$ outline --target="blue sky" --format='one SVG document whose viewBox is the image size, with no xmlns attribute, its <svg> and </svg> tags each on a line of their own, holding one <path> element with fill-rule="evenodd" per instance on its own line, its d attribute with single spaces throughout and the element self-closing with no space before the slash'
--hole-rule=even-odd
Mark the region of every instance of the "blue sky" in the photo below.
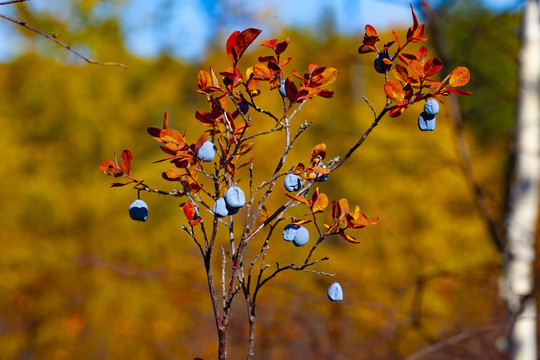
<svg viewBox="0 0 540 360">
<path fill-rule="evenodd" d="M 213 1 L 207 0 L 126 0 L 121 10 L 121 24 L 127 48 L 134 54 L 142 57 L 151 58 L 163 51 L 169 51 L 181 60 L 196 60 L 202 56 L 209 41 L 213 40 L 216 33 L 227 34 L 235 30 L 250 27 L 262 28 L 265 38 L 269 38 L 278 33 L 283 26 L 295 25 L 315 30 L 319 21 L 325 12 L 332 11 L 335 18 L 335 25 L 338 31 L 345 34 L 362 34 L 365 24 L 369 23 L 379 29 L 386 27 L 410 24 L 411 16 L 408 0 L 246 0 Z M 0 20 L 0 61 L 8 60 L 22 51 L 20 39 L 13 36 L 15 25 Z M 45 11 L 69 22 L 69 8 L 70 0 L 31 0 L 26 5 L 37 11 Z M 523 0 L 484 0 L 485 5 L 496 11 L 517 9 Z M 111 16 L 114 0 L 102 2 L 95 12 L 95 18 Z M 19 5 L 7 5 L 0 7 L 0 13 L 10 14 L 10 7 Z M 181 38 L 184 46 L 175 46 Z M 436 3 L 441 0 L 432 0 Z"/>
</svg>

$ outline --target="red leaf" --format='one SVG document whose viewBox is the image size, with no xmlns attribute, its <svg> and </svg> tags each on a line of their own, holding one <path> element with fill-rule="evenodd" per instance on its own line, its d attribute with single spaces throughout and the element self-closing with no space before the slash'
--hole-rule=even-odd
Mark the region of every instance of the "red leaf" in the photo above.
<svg viewBox="0 0 540 360">
<path fill-rule="evenodd" d="M 127 175 L 130 175 L 130 169 L 133 161 L 133 157 L 132 153 L 128 150 L 124 150 L 121 157 L 121 164 L 122 168 Z"/>
<path fill-rule="evenodd" d="M 240 34 L 240 31 L 234 31 L 229 37 L 227 40 L 226 44 L 226 48 L 227 54 L 231 60 L 235 63 L 237 62 L 237 54 L 234 48 L 237 36 Z"/>
<path fill-rule="evenodd" d="M 443 64 L 441 60 L 437 58 L 433 58 L 435 59 L 431 59 L 425 64 L 424 69 L 425 75 L 428 77 L 432 76 L 439 72 L 442 68 Z"/>
<path fill-rule="evenodd" d="M 401 115 L 405 110 L 405 108 L 401 106 L 397 106 L 392 107 L 389 112 L 390 117 L 397 117 Z"/>
<path fill-rule="evenodd" d="M 109 184 L 109 187 L 119 187 L 124 186 L 130 183 L 131 182 L 126 183 L 122 183 L 116 182 L 118 183 L 113 183 Z"/>
<path fill-rule="evenodd" d="M 282 42 L 278 43 L 275 50 L 276 55 L 278 56 L 285 51 L 288 46 L 290 39 L 288 36 L 287 39 Z"/>
<path fill-rule="evenodd" d="M 296 102 L 296 101 L 298 97 L 298 90 L 294 82 L 292 77 L 288 77 L 285 82 L 285 88 L 287 96 L 290 102 L 292 103 Z"/>
<path fill-rule="evenodd" d="M 449 92 L 454 93 L 458 95 L 463 95 L 467 96 L 472 94 L 472 92 L 470 91 L 464 91 L 457 89 L 451 88 L 447 88 L 449 89 L 445 89 Z"/>
<path fill-rule="evenodd" d="M 255 40 L 262 30 L 257 29 L 253 28 L 248 28 L 237 35 L 234 40 L 234 49 L 232 50 L 234 59 L 233 60 L 236 64 L 241 57 L 249 45 Z"/>
</svg>

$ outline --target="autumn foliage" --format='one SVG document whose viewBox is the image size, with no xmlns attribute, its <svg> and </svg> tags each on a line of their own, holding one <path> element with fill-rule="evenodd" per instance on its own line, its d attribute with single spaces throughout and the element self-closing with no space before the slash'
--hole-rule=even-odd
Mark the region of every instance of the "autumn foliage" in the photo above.
<svg viewBox="0 0 540 360">
<path fill-rule="evenodd" d="M 169 127 L 169 115 L 165 113 L 162 127 L 148 127 L 147 132 L 157 142 L 165 155 L 155 163 L 168 162 L 171 168 L 162 172 L 162 178 L 177 185 L 179 189 L 169 191 L 157 190 L 132 174 L 133 154 L 128 150 L 123 150 L 119 164 L 117 159 L 103 161 L 98 169 L 117 180 L 109 186 L 114 187 L 132 185 L 138 192 L 149 191 L 182 198 L 180 206 L 186 219 L 183 228 L 199 249 L 206 272 L 219 341 L 218 358 L 226 358 L 227 330 L 230 323 L 231 305 L 236 298 L 242 297 L 247 307 L 249 332 L 248 337 L 248 359 L 254 355 L 256 305 L 260 289 L 272 279 L 287 270 L 306 271 L 335 279 L 337 275 L 310 269 L 317 264 L 330 259 L 326 256 L 314 257 L 319 245 L 336 235 L 350 244 L 360 244 L 356 234 L 358 230 L 378 223 L 379 217 L 369 217 L 356 205 L 350 205 L 346 197 L 332 200 L 319 189 L 362 143 L 385 114 L 397 117 L 413 104 L 433 98 L 442 103 L 442 98 L 452 93 L 468 96 L 470 92 L 455 89 L 468 83 L 470 75 L 466 67 L 457 67 L 441 81 L 434 79 L 444 66 L 438 58 L 429 59 L 425 45 L 412 54 L 404 52 L 408 45 L 427 40 L 423 25 L 419 24 L 413 10 L 413 25 L 408 30 L 403 44 L 394 31 L 394 39 L 379 49 L 380 38 L 372 26 L 366 25 L 363 43 L 358 50 L 360 54 L 376 53 L 385 55 L 382 59 L 386 69 L 384 91 L 386 105 L 375 117 L 372 125 L 347 153 L 327 161 L 327 149 L 324 143 L 314 144 L 310 154 L 305 154 L 306 162 L 285 168 L 286 160 L 297 139 L 310 127 L 311 123 L 294 124 L 293 119 L 306 103 L 315 97 L 332 98 L 335 92 L 328 88 L 340 75 L 336 68 L 311 62 L 303 72 L 287 70 L 292 58 L 283 58 L 291 40 L 264 40 L 260 43 L 265 52 L 255 64 L 242 68 L 241 61 L 247 49 L 256 41 L 262 30 L 252 28 L 233 32 L 226 41 L 226 52 L 231 64 L 221 71 L 200 70 L 197 76 L 198 93 L 206 98 L 207 108 L 196 111 L 195 116 L 203 130 L 192 129 L 178 130 Z M 297 226 L 306 225 L 315 238 L 308 253 L 297 255 L 301 260 L 285 265 L 267 263 L 266 258 L 271 249 L 269 242 L 283 226 L 283 222 Z M 229 218 L 221 219 L 213 205 L 233 188 L 242 189 L 246 196 L 246 206 L 240 211 L 227 205 Z M 282 134 L 285 145 L 282 149 L 268 154 L 268 158 L 258 159 L 250 155 L 260 138 L 278 132 Z M 270 196 L 282 196 L 285 192 L 281 182 L 288 173 L 301 177 L 301 188 L 293 194 L 287 194 L 280 206 L 268 208 L 267 201 Z M 224 260 L 228 265 L 228 273 L 222 268 L 223 287 L 216 285 L 210 264 L 217 246 L 229 248 Z M 282 96 L 283 112 L 277 115 L 260 107 L 258 99 L 263 96 Z M 278 164 L 260 185 L 253 183 L 257 161 L 272 162 Z M 209 163 L 198 154 L 204 144 L 209 142 L 215 147 L 216 158 Z M 302 217 L 288 215 L 288 211 L 299 205 L 307 210 Z M 247 247 L 254 248 L 251 259 L 243 256 Z M 228 238 L 219 237 L 221 227 L 229 233 Z M 331 221 L 321 221 L 321 214 L 327 212 Z M 240 233 L 232 226 L 240 222 Z M 397 80 L 387 80 L 390 72 Z M 272 246 L 285 246 L 273 241 Z M 249 167 L 248 173 L 238 171 Z"/>
</svg>

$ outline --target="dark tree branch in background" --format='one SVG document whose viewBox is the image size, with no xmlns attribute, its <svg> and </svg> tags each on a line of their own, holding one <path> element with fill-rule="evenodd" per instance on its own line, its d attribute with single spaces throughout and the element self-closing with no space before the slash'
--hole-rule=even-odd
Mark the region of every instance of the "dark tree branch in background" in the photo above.
<svg viewBox="0 0 540 360">
<path fill-rule="evenodd" d="M 15 19 L 5 15 L 0 14 L 0 18 L 4 19 L 11 22 L 22 26 L 29 30 L 34 32 L 54 42 L 60 46 L 66 49 L 78 57 L 91 64 L 113 66 L 118 66 L 127 69 L 127 68 L 124 64 L 112 62 L 101 62 L 90 58 L 82 54 L 65 43 L 58 40 L 56 35 L 46 33 L 28 24 L 24 21 Z M 0 3 L 0 5 L 3 5 L 11 3 L 22 2 L 26 0 L 22 0 L 14 1 L 16 0 L 9 2 Z"/>
<path fill-rule="evenodd" d="M 457 138 L 459 154 L 464 167 L 464 172 L 470 184 L 477 205 L 487 225 L 494 244 L 498 250 L 502 253 L 504 248 L 503 236 L 503 232 L 499 222 L 494 217 L 482 188 L 478 182 L 474 173 L 471 161 L 470 153 L 464 136 L 463 127 L 463 116 L 458 102 L 456 96 L 450 96 L 448 101 L 450 114 L 453 120 L 455 125 L 453 129 Z M 430 3 L 425 0 L 421 0 L 420 5 L 432 33 L 433 42 L 440 60 L 447 66 L 452 67 L 452 63 L 449 59 L 446 50 L 445 41 L 442 35 L 439 27 L 438 14 Z"/>
</svg>

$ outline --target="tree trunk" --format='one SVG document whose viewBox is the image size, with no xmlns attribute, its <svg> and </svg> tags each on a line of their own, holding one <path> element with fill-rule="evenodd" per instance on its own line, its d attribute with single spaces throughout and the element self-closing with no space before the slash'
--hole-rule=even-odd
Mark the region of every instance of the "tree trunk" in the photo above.
<svg viewBox="0 0 540 360">
<path fill-rule="evenodd" d="M 534 295 L 534 274 L 533 270 L 535 233 L 538 211 L 538 185 L 540 169 L 540 97 L 539 89 L 540 79 L 540 17 L 538 0 L 529 0 L 524 8 L 522 27 L 522 48 L 519 55 L 519 83 L 514 145 L 516 152 L 505 219 L 506 233 L 506 243 L 503 254 L 504 274 L 501 286 L 501 292 L 506 301 L 510 315 L 510 322 L 508 332 L 508 349 L 513 359 L 524 360 L 537 360 L 536 331 L 536 301 Z"/>
</svg>

